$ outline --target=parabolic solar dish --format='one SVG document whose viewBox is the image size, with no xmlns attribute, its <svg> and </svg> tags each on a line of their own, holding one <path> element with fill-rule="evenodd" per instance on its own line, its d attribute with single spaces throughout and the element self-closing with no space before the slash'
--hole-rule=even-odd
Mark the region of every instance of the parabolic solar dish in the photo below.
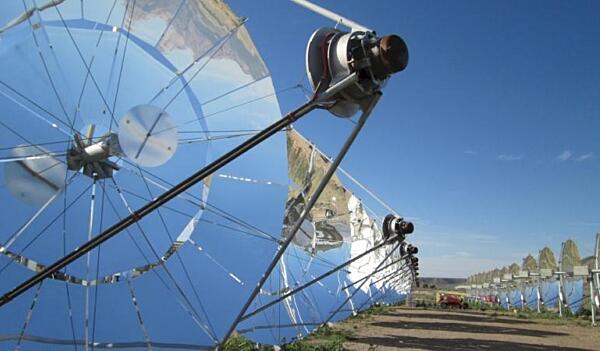
<svg viewBox="0 0 600 351">
<path fill-rule="evenodd" d="M 509 298 L 508 293 L 506 289 L 502 289 L 499 294 L 500 302 L 501 306 L 506 309 L 510 308 L 509 303 Z"/>
<path fill-rule="evenodd" d="M 574 272 L 576 267 L 581 265 L 581 260 L 578 247 L 574 241 L 569 239 L 562 244 L 560 259 L 560 270 L 565 273 L 560 279 L 562 290 L 563 302 L 568 309 L 573 313 L 577 313 L 582 305 L 584 294 L 584 280 L 588 277 L 574 276 Z"/>
<path fill-rule="evenodd" d="M 0 4 L 0 132 L 1 187 L 0 290 L 5 293 L 127 216 L 136 218 L 133 225 L 0 308 L 0 348 L 29 350 L 66 349 L 209 349 L 220 343 L 319 182 L 332 161 L 294 129 L 280 132 L 145 217 L 138 219 L 135 211 L 282 116 L 268 70 L 240 18 L 222 1 L 117 0 L 95 1 L 61 0 L 6 0 Z M 407 244 L 385 242 L 380 226 L 386 213 L 395 212 L 342 169 L 329 184 L 236 330 L 252 340 L 278 345 L 306 335 L 325 322 L 338 320 L 378 302 L 397 302 L 407 296 L 415 275 L 406 256 Z"/>
<path fill-rule="evenodd" d="M 558 270 L 554 253 L 550 248 L 546 247 L 539 251 L 538 261 L 538 265 L 540 272 L 540 297 L 544 307 L 549 308 L 556 308 L 558 304 L 558 299 L 559 283 L 553 273 L 554 271 Z"/>
<path fill-rule="evenodd" d="M 517 308 L 519 303 L 519 298 L 517 293 L 515 293 L 514 288 L 510 288 L 507 295 L 509 300 L 510 306 L 510 308 Z"/>
<path fill-rule="evenodd" d="M 565 301 L 570 311 L 574 314 L 576 314 L 582 306 L 584 298 L 584 277 L 569 277 L 564 280 Z"/>
<path fill-rule="evenodd" d="M 227 5 L 219 1 L 173 1 L 125 0 L 89 1 L 10 0 L 0 3 L 0 96 L 1 176 L 0 290 L 7 291 L 182 180 L 253 133 L 281 117 L 269 73 L 242 22 Z M 62 271 L 0 309 L 0 349 L 38 350 L 98 347 L 145 349 L 214 346 L 234 317 L 276 249 L 288 189 L 231 179 L 266 179 L 274 183 L 287 184 L 286 138 L 282 132 L 139 222 Z"/>
<path fill-rule="evenodd" d="M 542 283 L 540 288 L 541 292 L 541 297 L 543 301 L 546 308 L 556 308 L 558 303 L 558 299 L 559 283 L 553 278 L 548 278 L 550 279 L 545 279 Z"/>
<path fill-rule="evenodd" d="M 536 309 L 537 307 L 537 290 L 536 286 L 531 285 L 527 285 L 527 286 L 524 290 L 524 296 L 526 303 L 527 308 L 532 309 Z"/>
</svg>

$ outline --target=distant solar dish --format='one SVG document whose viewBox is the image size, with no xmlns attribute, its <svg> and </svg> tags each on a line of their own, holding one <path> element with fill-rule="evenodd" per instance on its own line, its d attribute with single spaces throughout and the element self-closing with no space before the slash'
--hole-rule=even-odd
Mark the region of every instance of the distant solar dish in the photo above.
<svg viewBox="0 0 600 351">
<path fill-rule="evenodd" d="M 526 307 L 530 309 L 532 309 L 536 308 L 537 304 L 537 291 L 536 287 L 527 284 L 523 290 L 524 292 L 524 298 L 526 303 Z"/>
<path fill-rule="evenodd" d="M 140 105 L 130 109 L 120 120 L 118 137 L 120 146 L 127 157 L 132 161 L 142 166 L 151 167 L 156 167 L 164 164 L 173 156 L 176 151 L 178 143 L 177 127 L 168 113 L 160 108 L 152 105 Z"/>
<path fill-rule="evenodd" d="M 587 275 L 582 276 L 575 274 L 576 268 L 581 265 L 581 260 L 578 247 L 576 243 L 570 239 L 562 243 L 561 247 L 560 262 L 559 264 L 561 272 L 565 273 L 559 276 L 560 288 L 561 288 L 559 292 L 560 300 L 572 313 L 577 313 L 581 306 L 583 301 L 584 291 L 584 280 L 587 279 Z"/>
</svg>

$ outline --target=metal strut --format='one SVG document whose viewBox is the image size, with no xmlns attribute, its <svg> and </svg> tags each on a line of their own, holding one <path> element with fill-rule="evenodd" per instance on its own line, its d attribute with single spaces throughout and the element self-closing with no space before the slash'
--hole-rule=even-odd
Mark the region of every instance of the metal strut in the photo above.
<svg viewBox="0 0 600 351">
<path fill-rule="evenodd" d="M 368 279 L 362 282 L 353 292 L 353 293 L 344 300 L 329 316 L 321 325 L 326 325 L 346 304 L 361 288 L 368 280 Z M 398 242 L 392 249 L 369 275 L 368 277 L 372 277 L 378 269 L 382 267 L 386 261 L 394 252 L 401 245 Z"/>
<path fill-rule="evenodd" d="M 403 276 L 410 272 L 409 271 L 405 271 L 404 268 L 407 268 L 407 263 L 405 263 L 399 268 L 400 270 L 401 271 L 396 271 L 388 274 L 370 283 L 369 286 L 375 285 L 376 284 L 384 280 L 390 279 L 396 276 Z M 372 273 L 376 274 L 381 271 L 381 269 L 376 272 Z"/>
<path fill-rule="evenodd" d="M 356 261 L 385 245 L 389 243 L 388 241 L 385 241 L 351 259 L 341 264 L 306 283 L 285 293 L 278 298 L 244 315 L 241 320 L 245 320 L 261 312 L 293 295 L 294 295 L 323 279 Z"/>
<path fill-rule="evenodd" d="M 308 202 L 283 243 L 281 243 L 275 255 L 254 289 L 243 306 L 221 341 L 217 346 L 217 350 L 222 348 L 237 326 L 243 319 L 246 312 L 255 298 L 259 293 L 273 270 L 289 245 L 305 219 L 334 174 L 343 159 L 367 120 L 382 94 L 380 91 L 375 92 L 354 128 L 339 152 L 336 158 L 331 164 Z"/>
<path fill-rule="evenodd" d="M 375 274 L 385 270 L 385 269 L 406 259 L 406 255 L 382 267 L 374 272 Z M 364 277 L 350 284 L 343 288 L 342 289 L 342 290 L 346 290 L 355 285 L 369 278 L 368 274 L 367 276 Z M 399 269 L 406 267 L 407 263 L 405 262 L 404 264 L 403 262 Z"/>
<path fill-rule="evenodd" d="M 386 284 L 392 282 L 388 289 L 384 293 L 380 290 L 375 293 L 371 298 L 372 299 L 379 299 L 379 301 L 383 300 L 386 297 L 397 287 L 402 284 L 402 281 L 399 281 L 395 282 L 392 280 L 398 277 L 403 275 L 400 273 L 396 275 L 398 276 L 391 277 L 383 283 Z M 357 308 L 358 313 L 359 312 L 360 312 L 365 305 L 369 302 L 370 302 L 370 299 L 365 301 Z"/>
</svg>

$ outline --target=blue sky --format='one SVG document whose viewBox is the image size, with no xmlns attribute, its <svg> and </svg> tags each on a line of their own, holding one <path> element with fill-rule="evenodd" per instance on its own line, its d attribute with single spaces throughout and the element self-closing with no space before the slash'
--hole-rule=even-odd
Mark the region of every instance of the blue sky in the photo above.
<svg viewBox="0 0 600 351">
<path fill-rule="evenodd" d="M 459 276 L 510 264 L 548 244 L 558 254 L 561 241 L 572 238 L 578 242 L 582 256 L 591 255 L 595 233 L 600 231 L 600 65 L 600 3 L 592 1 L 452 1 L 379 1 L 370 3 L 353 1 L 314 1 L 384 34 L 395 33 L 405 38 L 410 50 L 410 62 L 406 71 L 394 77 L 385 89 L 383 99 L 343 164 L 346 169 L 393 205 L 399 212 L 415 220 L 417 231 L 411 239 L 421 247 L 422 276 Z M 304 77 L 304 52 L 306 41 L 314 29 L 333 23 L 287 1 L 254 2 L 235 0 L 230 3 L 238 14 L 250 17 L 247 26 L 270 69 L 277 89 L 285 89 Z M 351 128 L 351 124 L 323 113 L 315 113 L 295 126 L 331 155 L 336 152 Z M 296 90 L 279 96 L 282 111 L 290 110 L 305 99 Z"/>
</svg>

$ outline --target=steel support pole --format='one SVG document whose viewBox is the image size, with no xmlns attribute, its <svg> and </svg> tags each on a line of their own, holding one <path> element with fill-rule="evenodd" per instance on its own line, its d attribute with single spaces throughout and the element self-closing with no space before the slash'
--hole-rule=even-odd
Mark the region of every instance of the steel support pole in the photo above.
<svg viewBox="0 0 600 351">
<path fill-rule="evenodd" d="M 314 205 L 334 174 L 343 159 L 363 127 L 382 94 L 379 91 L 374 94 L 348 138 L 342 148 L 333 162 L 330 166 L 318 185 L 315 191 L 311 197 L 283 243 L 281 243 L 275 255 L 268 266 L 254 289 L 224 336 L 221 342 L 217 347 L 217 351 L 222 348 L 244 316 L 253 301 L 259 293 L 265 283 L 287 248 Z"/>
<path fill-rule="evenodd" d="M 595 307 L 596 309 L 594 298 L 594 288 L 593 273 L 592 275 L 592 279 L 590 279 L 589 284 L 590 290 L 590 304 L 591 316 L 592 326 L 596 326 L 595 317 Z"/>
<path fill-rule="evenodd" d="M 560 277 L 559 282 L 558 300 L 559 316 L 562 317 L 563 315 L 562 310 L 563 298 L 564 296 L 562 290 L 562 277 L 561 279 Z"/>
<path fill-rule="evenodd" d="M 541 302 L 540 304 L 541 295 L 539 286 L 537 286 L 536 289 L 537 308 L 537 312 L 540 313 L 541 311 Z"/>
<path fill-rule="evenodd" d="M 538 276 L 536 280 L 536 290 L 537 308 L 537 312 L 540 313 L 541 311 L 541 287 L 540 289 L 541 283 L 540 284 L 541 278 L 541 276 Z"/>
</svg>

